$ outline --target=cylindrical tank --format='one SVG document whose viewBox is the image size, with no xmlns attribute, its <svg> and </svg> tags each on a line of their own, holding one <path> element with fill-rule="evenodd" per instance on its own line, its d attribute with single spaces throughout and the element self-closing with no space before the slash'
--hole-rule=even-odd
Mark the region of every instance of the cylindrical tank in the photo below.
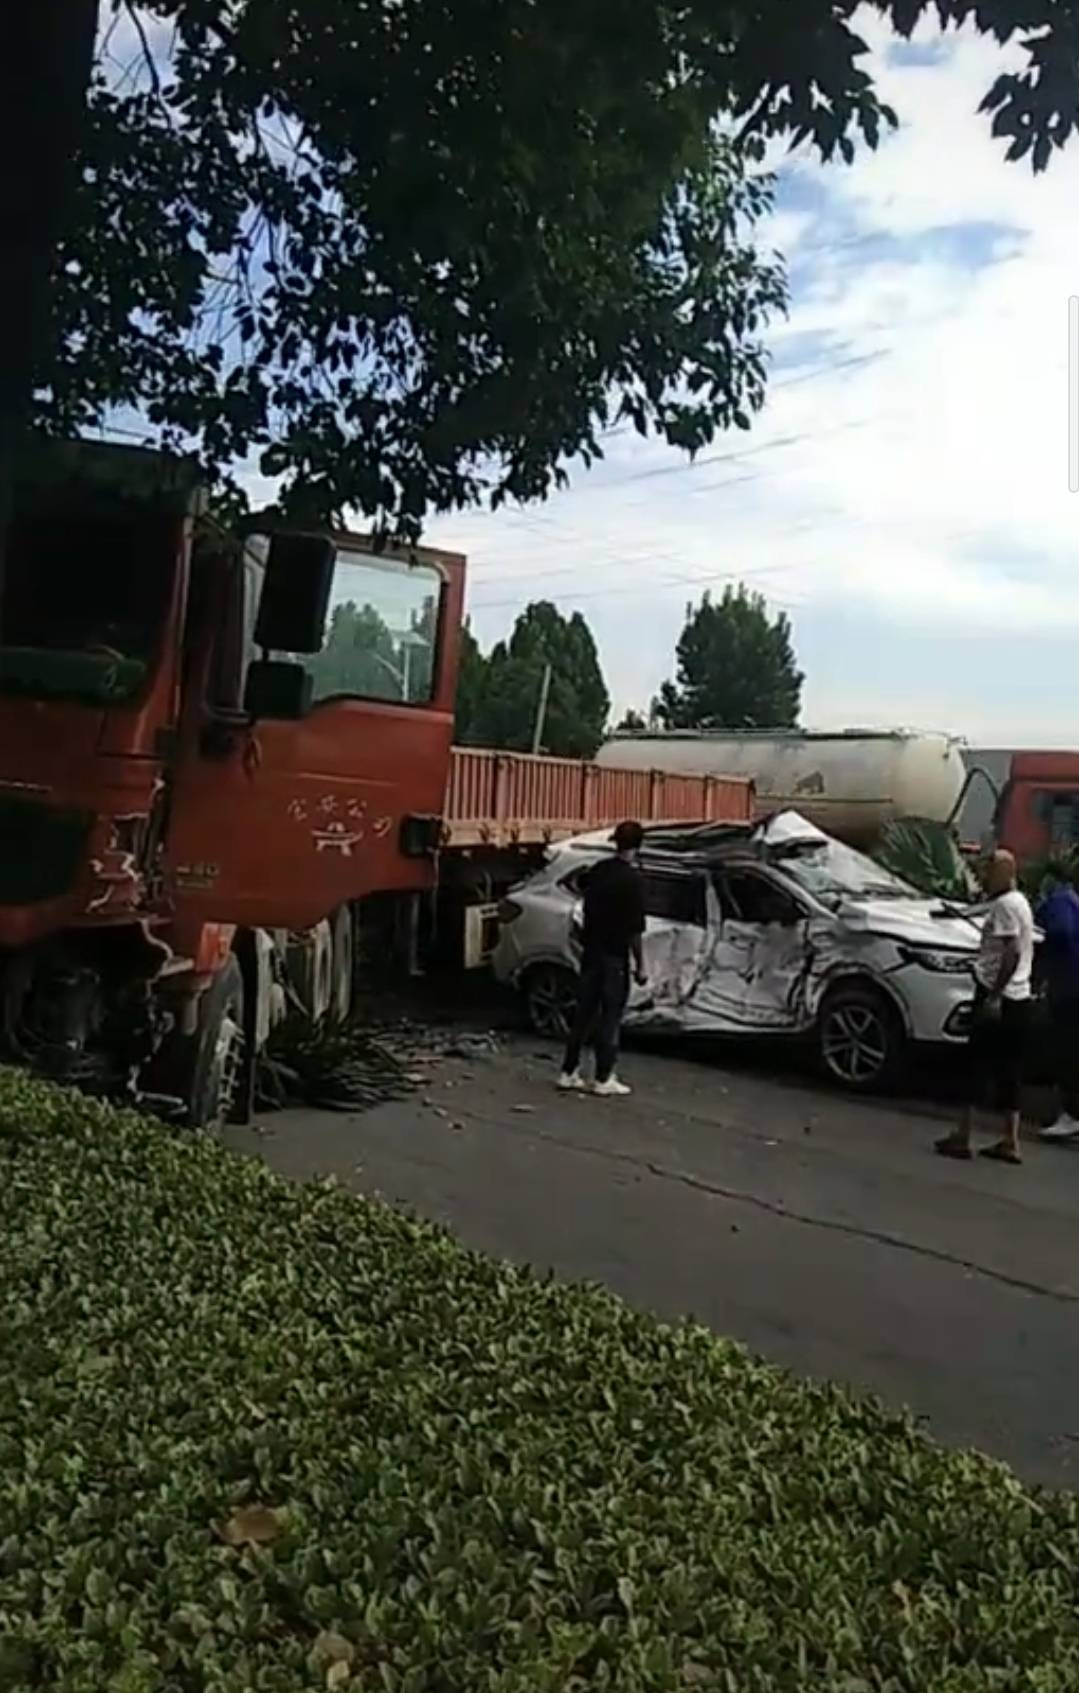
<svg viewBox="0 0 1079 1693">
<path fill-rule="evenodd" d="M 943 822 L 949 820 L 964 785 L 965 767 L 959 740 L 941 733 L 849 730 L 831 733 L 787 732 L 679 732 L 618 736 L 604 743 L 595 758 L 601 765 L 703 774 L 750 776 L 755 781 L 757 814 L 790 808 L 798 811 L 819 827 L 853 844 L 870 844 L 888 823 L 908 815 Z"/>
</svg>

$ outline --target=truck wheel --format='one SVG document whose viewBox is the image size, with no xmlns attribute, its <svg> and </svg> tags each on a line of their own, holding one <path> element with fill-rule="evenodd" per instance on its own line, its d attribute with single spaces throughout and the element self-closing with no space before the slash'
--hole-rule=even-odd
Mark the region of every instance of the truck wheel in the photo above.
<svg viewBox="0 0 1079 1693">
<path fill-rule="evenodd" d="M 352 909 L 347 904 L 337 909 L 332 918 L 330 1016 L 341 1025 L 349 1020 L 353 1007 L 355 984 L 355 933 Z"/>
<path fill-rule="evenodd" d="M 827 1076 L 850 1091 L 865 1092 L 884 1090 L 896 1082 L 903 1068 L 906 1044 L 906 1037 L 899 1014 L 883 993 L 868 984 L 852 983 L 838 986 L 827 994 L 818 1016 L 818 1045 L 821 1064 Z"/>
<path fill-rule="evenodd" d="M 192 1062 L 189 1099 L 189 1120 L 192 1126 L 216 1131 L 232 1120 L 241 1103 L 247 1054 L 243 975 L 237 959 L 233 954 L 203 995 L 199 1006 L 199 1026 L 192 1042 Z"/>
<path fill-rule="evenodd" d="M 538 1034 L 551 1039 L 564 1040 L 568 1034 L 576 1011 L 578 988 L 576 975 L 566 967 L 553 964 L 539 964 L 530 969 L 523 982 L 524 1005 L 531 1028 Z"/>
</svg>

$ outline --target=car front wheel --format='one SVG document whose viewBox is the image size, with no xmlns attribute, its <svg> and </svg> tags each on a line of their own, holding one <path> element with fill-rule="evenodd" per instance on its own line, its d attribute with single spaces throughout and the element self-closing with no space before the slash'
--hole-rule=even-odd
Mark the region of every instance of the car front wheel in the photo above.
<svg viewBox="0 0 1079 1693">
<path fill-rule="evenodd" d="M 537 1034 L 553 1039 L 564 1040 L 568 1034 L 576 1011 L 577 997 L 577 977 L 570 969 L 554 964 L 542 964 L 532 968 L 525 978 L 523 986 L 525 1008 L 530 1026 Z"/>
<path fill-rule="evenodd" d="M 818 1018 L 818 1044 L 821 1064 L 826 1076 L 851 1091 L 866 1092 L 884 1089 L 896 1081 L 902 1069 L 906 1039 L 898 1012 L 880 991 L 870 986 L 853 983 L 832 990 L 825 998 Z"/>
</svg>

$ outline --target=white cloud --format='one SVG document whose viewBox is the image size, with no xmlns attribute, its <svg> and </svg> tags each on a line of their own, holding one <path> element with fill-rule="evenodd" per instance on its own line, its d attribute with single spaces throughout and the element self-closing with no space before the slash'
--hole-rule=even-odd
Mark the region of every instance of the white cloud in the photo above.
<svg viewBox="0 0 1079 1693">
<path fill-rule="evenodd" d="M 1003 64 L 995 44 L 964 33 L 941 62 L 914 65 L 875 60 L 879 86 L 901 115 L 901 131 L 851 168 L 793 164 L 794 208 L 778 214 L 766 238 L 785 249 L 803 280 L 788 323 L 773 336 L 774 350 L 798 355 L 810 333 L 837 349 L 830 372 L 777 374 L 768 406 L 750 438 L 726 439 L 714 451 L 690 471 L 664 449 L 619 436 L 604 467 L 538 510 L 496 518 L 475 514 L 441 522 L 431 537 L 464 547 L 474 558 L 473 602 L 481 635 L 498 634 L 526 598 L 548 594 L 589 613 L 620 703 L 646 697 L 666 672 L 691 577 L 762 572 L 756 581 L 779 603 L 798 609 L 882 619 L 907 640 L 918 628 L 1021 637 L 1028 656 L 1039 638 L 1079 629 L 1079 498 L 1067 488 L 1066 301 L 1079 290 L 1079 148 L 1066 151 L 1036 180 L 1026 164 L 1007 164 L 976 105 Z M 977 703 L 933 694 L 913 677 L 904 719 L 938 723 L 937 706 L 977 713 Z M 809 675 L 808 714 L 830 717 L 835 679 Z M 894 716 L 895 699 L 869 692 L 856 716 L 865 722 Z M 827 193 L 822 216 L 801 209 L 798 189 Z M 863 32 L 881 49 L 887 38 L 869 26 Z"/>
</svg>

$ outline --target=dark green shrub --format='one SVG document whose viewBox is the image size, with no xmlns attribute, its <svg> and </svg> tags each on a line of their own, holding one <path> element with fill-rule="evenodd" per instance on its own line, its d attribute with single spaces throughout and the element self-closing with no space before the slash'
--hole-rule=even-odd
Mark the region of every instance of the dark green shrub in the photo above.
<svg viewBox="0 0 1079 1693">
<path fill-rule="evenodd" d="M 556 1693 L 714 1688 L 729 1693 L 1072 1693 L 1079 1684 L 1079 1627 L 1073 1594 L 1079 1535 L 1074 1500 L 1031 1495 L 1000 1465 L 933 1446 L 909 1421 L 829 1387 L 803 1384 L 693 1326 L 665 1327 L 600 1291 L 558 1284 L 469 1253 L 445 1234 L 328 1185 L 301 1190 L 214 1145 L 0 1071 L 0 1688 L 15 1693 L 293 1693 L 334 1687 L 380 1693 Z"/>
</svg>

